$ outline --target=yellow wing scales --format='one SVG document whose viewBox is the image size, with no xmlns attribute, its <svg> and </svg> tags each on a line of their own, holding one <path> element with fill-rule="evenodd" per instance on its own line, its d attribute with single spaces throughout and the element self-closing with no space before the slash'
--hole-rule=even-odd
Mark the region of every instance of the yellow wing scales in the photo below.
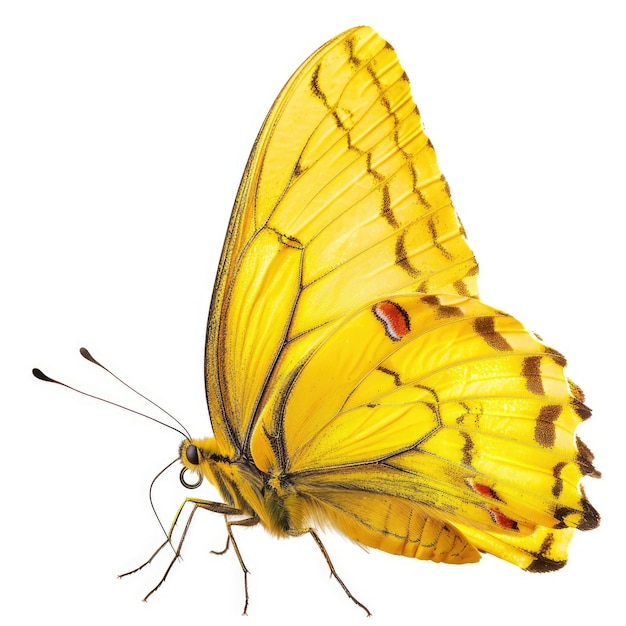
<svg viewBox="0 0 626 626">
<path fill-rule="evenodd" d="M 564 358 L 543 345 L 517 321 L 471 298 L 401 295 L 391 303 L 409 319 L 401 338 L 391 338 L 370 308 L 362 310 L 317 349 L 293 385 L 285 408 L 284 431 L 289 464 L 286 470 L 294 484 L 320 507 L 333 506 L 338 493 L 382 494 L 414 503 L 411 518 L 424 515 L 456 529 L 477 547 L 539 572 L 563 565 L 571 532 L 560 532 L 567 527 L 586 529 L 596 527 L 599 517 L 577 487 L 584 474 L 596 475 L 588 449 L 575 441 L 573 433 L 583 417 L 588 416 L 579 399 L 573 397 L 563 370 Z M 308 413 L 309 403 L 299 390 L 314 384 L 315 407 Z M 371 522 L 353 536 L 370 546 Z M 346 388 L 334 384 L 341 372 L 351 391 L 345 399 Z M 340 346 L 343 353 L 332 360 L 327 352 Z M 366 336 L 369 342 L 366 354 L 358 347 Z M 324 377 L 315 367 L 325 362 Z M 354 509 L 351 514 L 359 518 L 364 514 Z M 345 505 L 340 517 L 348 515 Z"/>
<path fill-rule="evenodd" d="M 359 27 L 340 35 L 317 50 L 289 80 L 269 113 L 252 150 L 233 211 L 216 282 L 207 331 L 207 394 L 217 447 L 215 459 L 249 462 L 267 478 L 266 492 L 250 485 L 238 490 L 235 464 L 229 470 L 227 501 L 253 510 L 270 530 L 280 533 L 327 523 L 364 544 L 398 554 L 453 563 L 473 562 L 485 550 L 535 572 L 556 569 L 564 563 L 573 528 L 593 528 L 600 519 L 578 487 L 583 475 L 597 475 L 591 453 L 575 435 L 576 426 L 590 415 L 580 389 L 564 377 L 565 359 L 510 316 L 478 301 L 476 264 L 410 92 L 409 81 L 392 47 L 369 28 Z M 271 507 L 262 503 L 271 491 Z"/>
<path fill-rule="evenodd" d="M 370 29 L 360 27 L 332 41 L 315 53 L 286 85 L 266 121 L 253 150 L 236 203 L 218 277 L 209 321 L 207 344 L 207 385 L 211 415 L 217 426 L 227 414 L 232 443 L 242 449 L 261 408 L 295 364 L 288 352 L 306 353 L 346 315 L 380 293 L 382 284 L 394 291 L 426 291 L 433 286 L 455 285 L 454 290 L 475 295 L 477 268 L 451 204 L 448 188 L 437 166 L 432 146 L 423 131 L 419 114 L 411 98 L 409 84 L 392 48 Z M 359 283 L 360 289 L 345 288 Z"/>
</svg>

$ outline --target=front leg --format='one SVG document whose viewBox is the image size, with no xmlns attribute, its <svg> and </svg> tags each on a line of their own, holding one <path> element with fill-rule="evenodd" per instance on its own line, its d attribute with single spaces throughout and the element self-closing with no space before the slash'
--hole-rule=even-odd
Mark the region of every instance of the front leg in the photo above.
<svg viewBox="0 0 626 626">
<path fill-rule="evenodd" d="M 167 544 L 171 545 L 174 550 L 174 556 L 160 581 L 143 599 L 145 601 L 161 586 L 167 577 L 174 563 L 180 556 L 182 547 L 194 515 L 198 508 L 200 508 L 224 515 L 244 515 L 243 511 L 223 503 L 209 501 L 193 498 L 186 498 L 179 508 L 176 514 L 164 541 L 157 549 L 147 561 L 135 569 L 120 575 L 119 578 L 132 574 L 142 569 L 151 562 L 161 551 Z M 172 544 L 172 538 L 175 526 L 176 526 L 184 508 L 190 502 L 193 506 L 180 539 L 176 548 Z M 241 559 L 237 550 L 236 550 L 239 557 L 241 564 Z"/>
</svg>

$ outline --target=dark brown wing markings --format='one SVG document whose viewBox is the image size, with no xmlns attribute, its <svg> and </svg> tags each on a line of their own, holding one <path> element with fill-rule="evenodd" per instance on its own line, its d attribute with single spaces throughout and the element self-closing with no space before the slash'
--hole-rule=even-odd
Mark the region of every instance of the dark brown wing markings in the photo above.
<svg viewBox="0 0 626 626">
<path fill-rule="evenodd" d="M 522 365 L 522 374 L 526 379 L 526 388 L 532 393 L 536 395 L 545 395 L 540 369 L 541 357 L 539 356 L 532 356 L 524 358 Z"/>
<path fill-rule="evenodd" d="M 495 330 L 495 319 L 491 316 L 477 317 L 473 323 L 474 330 L 490 347 L 498 351 L 511 351 L 512 347 L 504 337 L 504 336 Z"/>
<path fill-rule="evenodd" d="M 556 430 L 555 423 L 561 414 L 563 409 L 563 405 L 546 405 L 541 407 L 536 422 L 534 434 L 534 439 L 543 447 L 553 447 L 556 439 Z"/>
</svg>

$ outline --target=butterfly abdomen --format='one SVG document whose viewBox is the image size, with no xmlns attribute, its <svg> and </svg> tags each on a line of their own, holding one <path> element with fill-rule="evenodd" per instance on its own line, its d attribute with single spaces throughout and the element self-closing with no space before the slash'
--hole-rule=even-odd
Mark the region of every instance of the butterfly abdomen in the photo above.
<svg viewBox="0 0 626 626">
<path fill-rule="evenodd" d="M 480 558 L 479 553 L 465 537 L 455 527 L 427 508 L 414 502 L 380 493 L 349 491 L 334 487 L 309 486 L 303 488 L 309 503 L 309 511 L 316 526 L 330 526 L 360 544 L 397 555 L 452 564 L 476 563 Z"/>
</svg>

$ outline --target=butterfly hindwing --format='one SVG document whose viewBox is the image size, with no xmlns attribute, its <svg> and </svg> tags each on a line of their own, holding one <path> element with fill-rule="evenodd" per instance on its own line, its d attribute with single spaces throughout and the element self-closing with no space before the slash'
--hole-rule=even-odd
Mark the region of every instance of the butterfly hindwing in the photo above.
<svg viewBox="0 0 626 626">
<path fill-rule="evenodd" d="M 545 556 L 544 562 L 563 563 L 570 534 L 555 532 L 566 527 L 586 529 L 597 525 L 598 515 L 577 488 L 582 475 L 595 473 L 584 444 L 577 444 L 572 434 L 586 413 L 584 405 L 573 396 L 563 371 L 564 357 L 542 344 L 515 319 L 470 297 L 399 295 L 364 308 L 343 323 L 315 349 L 290 383 L 288 399 L 267 413 L 268 419 L 255 433 L 252 451 L 258 466 L 266 472 L 287 474 L 296 489 L 337 520 L 334 525 L 353 527 L 353 538 L 377 548 L 373 522 L 359 507 L 351 508 L 350 502 L 360 502 L 375 520 L 383 514 L 373 508 L 375 501 L 385 512 L 386 524 L 408 524 L 429 518 L 448 533 L 473 537 L 476 546 L 529 568 L 539 557 L 539 550 L 548 531 L 555 558 Z M 402 541 L 395 539 L 398 554 L 413 550 L 419 542 L 409 534 Z M 419 557 L 456 562 L 448 552 L 415 552 Z M 404 510 L 412 512 L 404 521 L 389 518 L 389 510 Z M 279 424 L 280 445 L 269 446 L 267 437 Z M 538 533 L 544 538 L 536 546 Z"/>
</svg>

